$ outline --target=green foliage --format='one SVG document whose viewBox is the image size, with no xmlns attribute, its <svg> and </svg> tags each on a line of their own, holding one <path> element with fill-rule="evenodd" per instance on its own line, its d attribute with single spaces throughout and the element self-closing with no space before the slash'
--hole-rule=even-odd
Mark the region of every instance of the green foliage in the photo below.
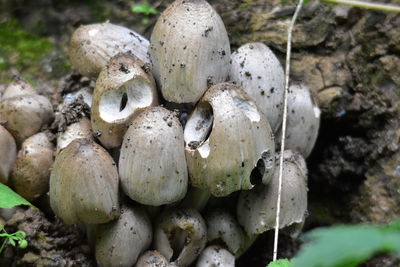
<svg viewBox="0 0 400 267">
<path fill-rule="evenodd" d="M 305 245 L 298 254 L 292 261 L 291 267 L 354 267 L 368 259 L 376 253 L 382 253 L 393 252 L 400 256 L 400 222 L 398 221 L 386 226 L 374 226 L 364 225 L 342 226 L 334 226 L 327 228 L 322 228 L 309 232 L 304 238 L 311 242 Z"/>
<path fill-rule="evenodd" d="M 159 12 L 155 9 L 157 8 L 152 7 L 149 3 L 145 2 L 145 3 L 133 5 L 131 7 L 131 11 L 134 13 L 142 14 L 144 16 L 142 19 L 142 24 L 148 24 L 149 20 L 149 15 L 155 15 Z"/>
<path fill-rule="evenodd" d="M 287 259 L 282 259 L 272 262 L 270 262 L 267 267 L 290 267 L 291 265 L 290 261 Z"/>
<path fill-rule="evenodd" d="M 0 208 L 11 208 L 15 206 L 21 205 L 25 205 L 38 209 L 22 197 L 16 193 L 6 185 L 0 183 Z"/>
<path fill-rule="evenodd" d="M 3 240 L 1 247 L 0 245 L 0 253 L 2 252 L 5 247 L 7 243 L 13 246 L 16 246 L 18 242 L 19 249 L 20 248 L 26 248 L 28 244 L 27 240 L 25 239 L 26 235 L 23 231 L 18 231 L 12 234 L 8 234 L 2 225 L 0 225 L 0 230 L 1 228 L 0 234 L 0 238 L 4 238 L 4 242 Z"/>
</svg>

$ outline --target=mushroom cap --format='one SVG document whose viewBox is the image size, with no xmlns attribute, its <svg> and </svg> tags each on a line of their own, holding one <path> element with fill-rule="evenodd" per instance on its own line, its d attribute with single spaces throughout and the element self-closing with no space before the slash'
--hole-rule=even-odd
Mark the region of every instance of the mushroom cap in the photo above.
<svg viewBox="0 0 400 267">
<path fill-rule="evenodd" d="M 184 130 L 184 135 L 186 146 L 186 154 L 191 184 L 196 187 L 209 188 L 212 194 L 219 197 L 227 195 L 235 191 L 253 188 L 256 179 L 260 179 L 263 183 L 267 183 L 272 175 L 274 167 L 274 154 L 275 148 L 273 135 L 266 118 L 258 109 L 248 95 L 231 83 L 221 83 L 211 87 L 199 102 L 188 120 Z"/>
<path fill-rule="evenodd" d="M 88 105 L 89 108 L 91 108 L 92 103 L 93 93 L 92 89 L 88 87 L 83 87 L 85 88 L 82 88 L 77 91 L 72 92 L 65 95 L 64 94 L 63 101 L 63 105 L 67 105 L 71 103 L 76 99 L 79 97 L 82 97 L 84 103 Z"/>
<path fill-rule="evenodd" d="M 274 134 L 281 124 L 283 113 L 284 89 L 284 71 L 279 61 L 272 51 L 267 46 L 262 43 L 256 42 L 243 45 L 231 55 L 232 62 L 229 75 L 230 79 L 244 90 L 251 97 L 252 97 L 259 108 L 267 117 Z"/>
<path fill-rule="evenodd" d="M 50 204 L 55 214 L 68 224 L 72 224 L 81 221 L 88 224 L 94 224 L 105 223 L 118 217 L 119 213 L 118 192 L 118 185 L 119 179 L 116 165 L 106 150 L 92 140 L 88 139 L 75 139 L 65 148 L 56 157 L 50 178 Z"/>
<path fill-rule="evenodd" d="M 227 250 L 222 247 L 214 245 L 208 247 L 203 250 L 198 259 L 197 262 L 196 266 L 199 267 L 216 267 L 214 266 L 223 267 L 234 267 L 235 265 L 235 257 Z"/>
<path fill-rule="evenodd" d="M 279 177 L 279 162 L 277 159 L 275 171 L 271 182 L 266 185 L 259 185 L 249 191 L 242 191 L 240 195 L 237 207 L 237 217 L 239 222 L 244 228 L 249 235 L 256 234 L 260 234 L 275 227 L 276 206 L 278 197 Z M 305 162 L 302 156 L 298 153 L 287 150 L 284 153 L 281 199 L 280 222 L 280 229 L 295 223 L 300 223 L 304 220 L 307 208 L 307 171 Z M 275 157 L 279 158 L 279 154 Z"/>
<path fill-rule="evenodd" d="M 16 159 L 17 155 L 17 150 L 16 143 L 13 137 L 4 127 L 0 125 L 0 152 L 1 150 L 0 157 L 0 183 L 2 183 L 6 184 L 8 181 L 9 175 Z"/>
<path fill-rule="evenodd" d="M 106 22 L 81 26 L 73 32 L 69 45 L 69 55 L 72 63 L 82 75 L 95 78 L 97 77 L 103 67 L 105 67 L 110 58 L 121 52 L 129 52 L 129 51 L 146 63 L 149 63 L 148 52 L 149 41 L 137 33 L 127 28 Z"/>
<path fill-rule="evenodd" d="M 3 94 L 2 99 L 10 98 L 15 96 L 31 94 L 37 94 L 37 91 L 28 83 L 21 79 L 16 79 L 10 83 L 6 89 Z"/>
<path fill-rule="evenodd" d="M 130 198 L 143 204 L 155 206 L 172 203 L 182 199 L 187 192 L 188 178 L 183 136 L 183 130 L 178 120 L 173 112 L 161 107 L 153 107 L 146 109 L 133 120 L 131 125 L 125 135 L 121 150 L 119 164 L 119 170 L 122 187 L 124 191 Z"/>
<path fill-rule="evenodd" d="M 147 251 L 140 256 L 135 266 L 136 267 L 176 267 L 176 265 L 172 263 L 169 263 L 165 257 L 159 252 L 155 250 L 151 251 Z"/>
<path fill-rule="evenodd" d="M 139 206 L 131 207 L 123 205 L 121 208 L 121 214 L 117 220 L 104 224 L 90 225 L 92 238 L 94 239 L 95 254 L 96 260 L 99 266 L 103 267 L 110 266 L 108 267 L 120 266 L 129 267 L 133 266 L 142 252 L 149 248 L 152 240 L 152 232 L 151 223 L 144 211 Z"/>
<path fill-rule="evenodd" d="M 204 0 L 187 1 L 181 0 L 176 0 L 159 17 L 151 35 L 150 46 L 149 50 L 153 72 L 164 98 L 168 101 L 178 103 L 196 103 L 212 83 L 224 82 L 228 76 L 230 56 L 230 45 L 226 29 L 220 17 L 212 7 Z"/>
<path fill-rule="evenodd" d="M 71 124 L 67 126 L 63 132 L 59 132 L 58 134 L 57 141 L 57 153 L 58 153 L 74 140 L 76 139 L 83 138 L 92 139 L 93 137 L 91 128 L 91 124 L 89 119 L 85 117 L 81 117 L 79 121 Z"/>
<path fill-rule="evenodd" d="M 28 138 L 23 142 L 11 174 L 11 182 L 15 191 L 29 201 L 33 201 L 48 191 L 49 186 L 50 168 L 52 167 L 54 159 L 54 147 L 45 133 L 38 133 Z"/>
<path fill-rule="evenodd" d="M 158 105 L 158 100 L 155 83 L 152 74 L 143 69 L 145 64 L 139 59 L 130 53 L 121 53 L 113 57 L 102 70 L 98 78 L 94 91 L 93 98 L 91 119 L 93 131 L 100 131 L 99 141 L 107 148 L 114 148 L 120 146 L 124 135 L 127 129 L 128 124 L 133 117 L 137 115 L 142 108 Z"/>
<path fill-rule="evenodd" d="M 0 103 L 0 121 L 5 121 L 4 127 L 12 134 L 18 143 L 22 143 L 22 141 L 38 132 L 45 125 L 51 122 L 54 116 L 52 105 L 47 97 L 35 94 L 31 94 L 27 95 L 20 95 L 4 99 Z"/>
</svg>

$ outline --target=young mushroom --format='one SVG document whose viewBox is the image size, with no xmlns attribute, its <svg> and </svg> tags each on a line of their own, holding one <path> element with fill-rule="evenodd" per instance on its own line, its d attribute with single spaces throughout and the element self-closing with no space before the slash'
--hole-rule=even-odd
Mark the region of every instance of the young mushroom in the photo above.
<svg viewBox="0 0 400 267">
<path fill-rule="evenodd" d="M 211 84 L 225 81 L 228 75 L 230 56 L 230 46 L 228 36 L 224 25 L 220 17 L 212 7 L 204 0 L 176 0 L 159 17 L 151 35 L 150 46 L 149 51 L 154 75 L 161 89 L 163 97 L 168 101 L 178 103 L 196 103 Z"/>
<path fill-rule="evenodd" d="M 0 125 L 0 152 L 1 150 L 0 157 L 0 183 L 4 183 L 5 185 L 8 181 L 10 173 L 16 159 L 17 154 L 17 150 L 16 143 L 13 137 L 4 127 Z"/>
<path fill-rule="evenodd" d="M 119 53 L 130 52 L 132 53 L 145 63 L 149 63 L 148 52 L 149 41 L 140 35 L 127 28 L 106 22 L 106 23 L 91 24 L 79 27 L 72 35 L 69 45 L 69 54 L 72 65 L 74 65 L 82 75 L 94 78 L 96 78 L 100 72 L 106 65 L 110 58 Z"/>
<path fill-rule="evenodd" d="M 232 253 L 222 247 L 215 245 L 207 247 L 203 250 L 199 257 L 197 261 L 196 267 L 234 267 L 235 265 L 235 256 L 231 254 Z"/>
<path fill-rule="evenodd" d="M 151 251 L 147 251 L 140 256 L 135 266 L 136 267 L 177 267 L 175 264 L 171 263 L 159 252 L 155 250 Z"/>
<path fill-rule="evenodd" d="M 144 211 L 138 206 L 130 207 L 123 205 L 121 208 L 121 214 L 117 220 L 104 224 L 90 225 L 89 227 L 91 240 L 94 244 L 95 256 L 97 262 L 100 267 L 112 267 L 116 266 L 125 267 L 129 267 L 133 266 L 142 252 L 149 248 L 152 240 L 152 234 L 151 223 Z"/>
<path fill-rule="evenodd" d="M 82 117 L 79 121 L 71 124 L 67 126 L 63 132 L 59 132 L 57 138 L 57 153 L 58 153 L 74 140 L 77 139 L 82 138 L 93 139 L 90 120 L 86 117 Z"/>
<path fill-rule="evenodd" d="M 244 228 L 249 235 L 260 234 L 275 227 L 276 206 L 278 194 L 279 172 L 275 171 L 271 182 L 266 185 L 259 185 L 249 191 L 242 191 L 237 205 L 237 217 L 239 222 Z M 284 155 L 281 198 L 280 229 L 295 223 L 301 223 L 305 218 L 307 207 L 307 171 L 305 162 L 303 158 L 299 153 L 285 150 Z M 276 170 L 279 169 L 277 165 Z"/>
<path fill-rule="evenodd" d="M 265 116 L 259 112 L 253 101 L 241 90 L 235 85 L 228 83 L 221 83 L 211 87 L 199 102 L 188 120 L 184 130 L 184 135 L 186 146 L 186 153 L 191 184 L 196 187 L 208 188 L 214 196 L 221 197 L 242 189 L 249 190 L 258 182 L 268 183 L 269 179 L 272 175 L 274 167 L 274 153 L 275 149 L 273 135 Z"/>
<path fill-rule="evenodd" d="M 48 191 L 49 186 L 50 168 L 52 167 L 54 159 L 54 146 L 50 141 L 48 137 L 45 133 L 38 133 L 28 138 L 23 142 L 11 174 L 11 182 L 15 191 L 29 201 L 33 201 Z"/>
<path fill-rule="evenodd" d="M 154 232 L 154 239 L 155 249 L 165 256 L 167 260 L 171 261 L 181 267 L 189 266 L 197 257 L 205 247 L 207 239 L 207 232 L 204 220 L 198 212 L 192 209 L 169 209 L 160 216 L 157 222 Z"/>
<path fill-rule="evenodd" d="M 131 125 L 125 135 L 121 150 L 119 164 L 119 171 L 122 187 L 125 193 L 132 199 L 142 204 L 156 206 L 172 203 L 182 199 L 186 194 L 188 183 L 188 178 L 184 147 L 183 130 L 179 122 L 174 113 L 162 107 L 154 107 L 146 109 L 134 119 Z"/>
<path fill-rule="evenodd" d="M 267 117 L 274 134 L 281 124 L 283 112 L 284 84 L 284 71 L 279 61 L 272 51 L 267 46 L 262 43 L 248 43 L 242 46 L 231 55 L 232 62 L 229 75 L 230 79 L 244 90 L 249 96 L 253 98 L 259 108 Z"/>
<path fill-rule="evenodd" d="M 133 117 L 137 115 L 141 108 L 158 105 L 158 100 L 155 83 L 151 74 L 144 68 L 144 64 L 140 59 L 129 53 L 121 53 L 113 57 L 102 70 L 98 78 L 94 91 L 93 98 L 91 119 L 93 131 L 97 131 L 101 133 L 98 138 L 105 147 L 110 148 L 120 147 L 123 137 L 127 129 L 128 124 Z"/>
<path fill-rule="evenodd" d="M 2 99 L 10 98 L 16 96 L 31 94 L 37 94 L 37 91 L 28 83 L 18 77 L 14 81 L 10 83 L 6 89 L 3 94 Z"/>
<path fill-rule="evenodd" d="M 106 150 L 92 140 L 83 138 L 74 140 L 65 148 L 56 157 L 50 178 L 50 204 L 55 214 L 68 224 L 73 224 L 79 221 L 89 224 L 94 224 L 105 223 L 118 217 L 119 213 L 118 193 L 119 179 L 116 165 Z"/>
</svg>

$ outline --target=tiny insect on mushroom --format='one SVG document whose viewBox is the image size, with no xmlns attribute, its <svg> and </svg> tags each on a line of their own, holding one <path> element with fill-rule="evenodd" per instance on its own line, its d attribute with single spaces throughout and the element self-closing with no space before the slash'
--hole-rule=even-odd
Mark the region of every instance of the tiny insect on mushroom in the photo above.
<svg viewBox="0 0 400 267">
<path fill-rule="evenodd" d="M 89 224 L 94 224 L 105 223 L 117 218 L 119 214 L 118 189 L 119 183 L 118 173 L 116 165 L 106 150 L 92 140 L 83 138 L 74 140 L 56 156 L 50 179 L 50 204 L 55 214 L 68 224 L 73 224 L 79 221 Z"/>
<path fill-rule="evenodd" d="M 223 23 L 220 17 L 212 7 L 204 0 L 176 0 L 159 17 L 151 35 L 149 51 L 152 65 L 152 69 L 163 96 L 168 101 L 178 103 L 196 103 L 211 84 L 225 81 L 228 75 L 230 56 L 230 46 L 227 32 Z"/>
<path fill-rule="evenodd" d="M 188 164 L 189 175 L 192 186 L 210 190 L 212 195 L 220 197 L 242 189 L 249 190 L 258 182 L 268 183 L 274 168 L 274 154 L 275 148 L 273 135 L 266 118 L 257 108 L 254 102 L 241 90 L 235 85 L 228 83 L 222 83 L 213 86 L 207 91 L 190 116 L 184 130 L 184 135 L 186 146 L 186 156 Z"/>
<path fill-rule="evenodd" d="M 174 113 L 162 107 L 152 107 L 146 109 L 134 119 L 125 135 L 121 150 L 119 162 L 119 171 L 122 188 L 127 195 L 132 199 L 142 204 L 156 206 L 173 203 L 182 199 L 186 195 L 188 184 L 188 177 L 183 136 L 183 130 L 179 122 Z"/>
<path fill-rule="evenodd" d="M 5 185 L 8 181 L 10 173 L 16 159 L 17 155 L 17 148 L 15 140 L 11 134 L 2 126 L 0 124 L 0 152 L 1 150 L 0 157 L 0 183 L 4 183 Z"/>
<path fill-rule="evenodd" d="M 272 51 L 267 46 L 262 43 L 257 42 L 255 43 L 248 43 L 242 46 L 231 55 L 232 62 L 229 75 L 230 79 L 244 90 L 249 96 L 253 98 L 259 108 L 267 117 L 271 127 L 275 134 L 282 122 L 284 93 L 284 71 L 279 61 Z"/>
<path fill-rule="evenodd" d="M 45 133 L 38 133 L 28 138 L 23 142 L 11 174 L 11 183 L 16 192 L 29 201 L 33 201 L 48 191 L 49 186 L 50 168 L 52 167 L 54 159 L 54 146 L 50 141 L 48 137 Z"/>
<path fill-rule="evenodd" d="M 197 261 L 196 267 L 234 267 L 235 265 L 235 258 L 233 254 L 224 248 L 216 245 L 214 245 L 205 248 L 200 255 Z"/>
<path fill-rule="evenodd" d="M 127 28 L 106 22 L 106 23 L 91 24 L 79 27 L 72 35 L 69 45 L 69 54 L 72 65 L 76 67 L 81 74 L 85 76 L 96 78 L 100 72 L 106 65 L 110 58 L 121 52 L 131 52 L 141 60 L 146 63 L 149 63 L 148 51 L 149 41 L 137 33 Z"/>
<path fill-rule="evenodd" d="M 120 146 L 124 135 L 131 119 L 139 113 L 142 108 L 158 105 L 158 99 L 155 82 L 150 72 L 144 70 L 144 64 L 140 59 L 129 53 L 120 53 L 113 57 L 102 70 L 96 83 L 93 96 L 92 110 L 91 119 L 93 131 L 98 131 L 102 134 L 98 138 L 103 145 L 108 148 L 114 148 Z"/>
</svg>

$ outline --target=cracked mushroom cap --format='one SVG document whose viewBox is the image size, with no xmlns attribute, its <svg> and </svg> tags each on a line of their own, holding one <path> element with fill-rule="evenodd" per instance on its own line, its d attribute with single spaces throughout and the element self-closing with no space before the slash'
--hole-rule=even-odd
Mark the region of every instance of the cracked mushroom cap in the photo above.
<svg viewBox="0 0 400 267">
<path fill-rule="evenodd" d="M 229 75 L 230 79 L 246 92 L 249 96 L 253 98 L 256 104 L 267 117 L 273 131 L 276 132 L 281 124 L 283 113 L 284 89 L 284 71 L 279 61 L 272 51 L 267 46 L 262 43 L 248 43 L 242 46 L 231 55 L 232 62 Z"/>
<path fill-rule="evenodd" d="M 145 63 L 149 63 L 148 51 L 149 41 L 140 35 L 127 28 L 106 22 L 107 23 L 89 24 L 91 25 L 80 26 L 72 35 L 69 45 L 69 55 L 72 63 L 82 75 L 94 78 L 96 78 L 102 69 L 112 57 L 119 53 L 130 52 L 132 53 Z"/>
<path fill-rule="evenodd" d="M 57 153 L 58 153 L 74 140 L 77 139 L 84 138 L 89 139 L 93 139 L 90 120 L 86 117 L 82 117 L 79 121 L 71 124 L 67 126 L 66 127 L 64 131 L 58 133 L 57 142 Z"/>
<path fill-rule="evenodd" d="M 130 207 L 123 205 L 121 208 L 121 214 L 117 220 L 105 224 L 89 225 L 91 239 L 92 238 L 94 240 L 95 256 L 97 262 L 100 267 L 115 267 L 113 266 L 129 267 L 133 266 L 141 253 L 148 249 L 152 240 L 152 230 L 151 223 L 146 214 L 139 206 Z"/>
<path fill-rule="evenodd" d="M 92 140 L 88 139 L 75 139 L 65 148 L 56 157 L 50 178 L 50 204 L 55 214 L 68 224 L 73 224 L 79 221 L 89 224 L 94 224 L 105 223 L 118 217 L 119 213 L 118 190 L 119 177 L 116 165 L 106 150 Z"/>
<path fill-rule="evenodd" d="M 196 210 L 190 209 L 169 209 L 160 216 L 156 224 L 154 232 L 154 241 L 155 249 L 165 256 L 167 260 L 171 261 L 178 266 L 189 266 L 197 257 L 205 247 L 207 239 L 207 233 L 205 221 Z"/>
<path fill-rule="evenodd" d="M 49 186 L 50 168 L 52 167 L 54 160 L 54 146 L 50 141 L 48 137 L 45 133 L 38 133 L 28 138 L 23 142 L 11 174 L 11 182 L 15 191 L 29 201 L 33 201 L 48 191 Z"/>
<path fill-rule="evenodd" d="M 122 188 L 127 195 L 132 199 L 146 205 L 158 206 L 175 202 L 182 199 L 186 195 L 188 183 L 188 178 L 183 136 L 183 130 L 178 120 L 173 112 L 161 107 L 154 107 L 146 109 L 134 119 L 131 125 L 125 135 L 121 150 L 119 162 L 119 170 Z"/>
<path fill-rule="evenodd" d="M 221 83 L 210 88 L 199 102 L 186 124 L 184 134 L 190 181 L 193 186 L 203 188 L 208 188 L 214 196 L 226 196 L 235 191 L 251 189 L 258 182 L 268 183 L 274 168 L 274 154 L 275 148 L 273 135 L 266 118 L 258 109 L 253 101 L 241 90 L 235 85 L 228 83 Z"/>
<path fill-rule="evenodd" d="M 50 123 L 53 119 L 54 115 L 52 106 L 47 97 L 35 94 L 30 94 L 28 95 L 19 95 L 4 99 L 0 103 L 0 120 L 5 122 L 4 126 L 14 137 L 18 143 L 22 143 L 22 141 L 38 132 L 45 125 Z"/>
<path fill-rule="evenodd" d="M 130 53 L 122 53 L 113 57 L 102 70 L 96 83 L 93 96 L 92 110 L 91 119 L 93 131 L 98 131 L 102 133 L 98 138 L 103 145 L 108 148 L 114 148 L 120 146 L 124 135 L 128 127 L 130 120 L 139 113 L 142 108 L 158 105 L 158 100 L 155 83 L 151 74 L 144 66 L 142 61 Z"/>
<path fill-rule="evenodd" d="M 277 165 L 271 182 L 266 185 L 259 185 L 249 191 L 242 191 L 237 205 L 237 217 L 239 222 L 244 228 L 249 235 L 256 234 L 260 234 L 275 227 L 276 206 L 278 197 L 279 177 L 279 159 L 275 162 Z M 284 153 L 281 199 L 280 222 L 280 229 L 290 225 L 303 222 L 307 209 L 307 171 L 304 159 L 299 153 L 286 150 Z M 280 157 L 277 154 L 277 160 Z"/>
<path fill-rule="evenodd" d="M 230 53 L 230 45 L 226 29 L 220 17 L 212 7 L 204 0 L 176 0 L 159 17 L 151 35 L 150 46 L 149 51 L 154 75 L 161 90 L 163 97 L 168 101 L 178 103 L 196 103 L 208 88 L 210 84 L 226 81 L 229 69 Z"/>
<path fill-rule="evenodd" d="M 196 267 L 234 267 L 235 265 L 235 256 L 230 252 L 222 247 L 215 245 L 207 247 L 203 250 L 199 257 L 197 261 Z"/>
<path fill-rule="evenodd" d="M 16 96 L 31 94 L 37 94 L 37 92 L 30 84 L 19 78 L 17 78 L 12 82 L 10 83 L 4 92 L 2 99 L 10 98 Z"/>
<path fill-rule="evenodd" d="M 8 181 L 10 173 L 16 159 L 17 155 L 17 148 L 16 143 L 13 137 L 4 127 L 0 125 L 0 152 L 1 150 L 0 157 L 0 183 L 4 183 L 5 185 Z"/>
<path fill-rule="evenodd" d="M 297 151 L 301 153 L 303 157 L 307 158 L 310 154 L 315 144 L 318 135 L 321 112 L 309 88 L 303 84 L 297 84 L 289 86 L 288 99 L 288 112 L 285 142 L 285 148 L 295 151 Z M 277 134 L 277 141 L 280 142 L 282 133 L 280 128 Z"/>
</svg>

